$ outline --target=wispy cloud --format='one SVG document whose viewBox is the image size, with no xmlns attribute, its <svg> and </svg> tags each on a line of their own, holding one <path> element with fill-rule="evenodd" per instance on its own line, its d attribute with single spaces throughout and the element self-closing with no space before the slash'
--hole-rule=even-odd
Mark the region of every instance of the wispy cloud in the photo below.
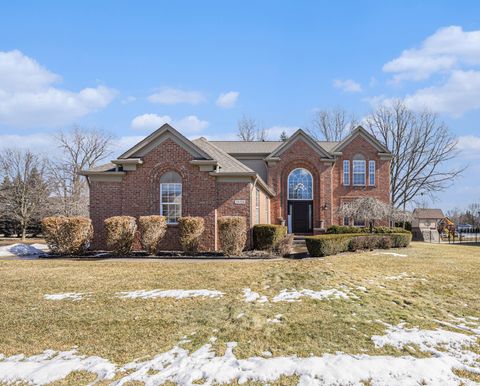
<svg viewBox="0 0 480 386">
<path fill-rule="evenodd" d="M 450 70 L 457 68 L 462 65 L 480 65 L 480 30 L 470 31 L 463 31 L 462 27 L 456 26 L 449 26 L 438 30 L 422 42 L 419 48 L 408 49 L 403 51 L 399 57 L 390 61 L 383 66 L 383 71 L 394 74 L 394 81 L 409 80 L 415 81 L 427 79 L 433 74 Z"/>
<path fill-rule="evenodd" d="M 202 92 L 198 91 L 191 91 L 172 88 L 164 88 L 150 95 L 147 99 L 152 103 L 167 105 L 182 104 L 188 104 L 195 105 L 203 102 L 207 99 Z"/>
<path fill-rule="evenodd" d="M 17 50 L 5 52 L 0 52 L 0 123 L 26 128 L 35 127 L 53 127 L 71 123 L 81 117 L 105 107 L 112 101 L 116 94 L 115 90 L 104 86 L 85 88 L 77 92 L 58 88 L 54 85 L 61 80 L 60 76 L 49 71 L 33 59 Z"/>
<path fill-rule="evenodd" d="M 166 123 L 183 132 L 188 133 L 196 133 L 208 127 L 208 121 L 202 120 L 194 115 L 190 115 L 177 120 L 174 119 L 168 115 L 148 114 L 144 114 L 136 117 L 131 121 L 131 127 L 136 130 L 153 130 L 157 129 Z"/>
<path fill-rule="evenodd" d="M 333 82 L 333 86 L 338 89 L 342 90 L 344 92 L 354 93 L 361 92 L 362 90 L 361 84 L 351 79 L 343 79 L 345 80 L 339 79 L 335 79 Z"/>
<path fill-rule="evenodd" d="M 235 91 L 229 91 L 231 92 L 221 93 L 219 96 L 216 102 L 217 105 L 222 108 L 232 108 L 236 103 L 238 99 L 240 93 Z"/>
</svg>

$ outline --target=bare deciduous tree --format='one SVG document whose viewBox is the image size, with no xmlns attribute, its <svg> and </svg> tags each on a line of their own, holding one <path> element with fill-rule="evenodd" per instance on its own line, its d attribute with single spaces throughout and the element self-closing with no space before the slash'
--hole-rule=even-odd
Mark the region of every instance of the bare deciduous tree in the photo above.
<svg viewBox="0 0 480 386">
<path fill-rule="evenodd" d="M 268 131 L 264 128 L 258 128 L 257 122 L 252 118 L 244 115 L 238 122 L 238 130 L 237 135 L 241 141 L 264 141 L 268 140 Z"/>
<path fill-rule="evenodd" d="M 340 108 L 336 108 L 331 110 L 319 110 L 315 112 L 312 121 L 311 126 L 308 130 L 309 134 L 318 140 L 333 141 L 340 141 L 359 124 L 352 113 L 350 116 L 346 111 Z"/>
<path fill-rule="evenodd" d="M 364 220 L 368 223 L 371 230 L 373 229 L 374 223 L 377 220 L 383 220 L 389 218 L 391 213 L 391 209 L 389 205 L 380 200 L 370 197 L 365 197 L 354 200 L 343 202 L 338 211 L 339 216 L 354 219 L 360 219 Z"/>
<path fill-rule="evenodd" d="M 61 131 L 55 137 L 58 144 L 63 153 L 61 158 L 51 163 L 50 171 L 54 196 L 57 203 L 57 213 L 68 216 L 77 215 L 88 215 L 88 187 L 84 178 L 79 175 L 79 172 L 89 169 L 95 166 L 110 154 L 110 146 L 112 142 L 112 136 L 102 131 L 94 129 L 84 129 L 77 127 L 68 132 Z"/>
<path fill-rule="evenodd" d="M 457 140 L 450 132 L 447 126 L 439 120 L 437 114 L 427 111 L 418 113 L 408 109 L 402 101 L 396 101 L 390 106 L 381 106 L 367 118 L 367 128 L 394 154 L 391 163 L 391 203 L 396 207 L 405 208 L 408 202 L 422 194 L 432 195 L 445 189 L 465 168 L 447 167 L 446 162 L 456 157 L 458 153 L 456 149 Z"/>
<path fill-rule="evenodd" d="M 46 212 L 48 208 L 49 188 L 46 178 L 46 174 L 47 164 L 46 160 L 28 150 L 6 149 L 0 155 L 0 176 L 4 182 L 1 184 L 0 201 L 3 213 L 17 223 L 19 227 L 22 240 L 25 240 L 28 226 L 34 221 L 38 221 Z"/>
</svg>

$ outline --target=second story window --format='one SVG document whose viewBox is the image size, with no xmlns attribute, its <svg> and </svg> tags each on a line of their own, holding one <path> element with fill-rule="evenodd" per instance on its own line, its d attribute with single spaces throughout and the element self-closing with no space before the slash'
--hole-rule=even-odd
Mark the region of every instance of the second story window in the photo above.
<svg viewBox="0 0 480 386">
<path fill-rule="evenodd" d="M 353 167 L 353 181 L 352 185 L 357 186 L 365 186 L 366 184 L 366 162 L 363 156 L 359 154 L 355 156 L 353 162 L 352 161 Z"/>
<path fill-rule="evenodd" d="M 374 160 L 370 160 L 369 163 L 369 186 L 375 186 L 376 174 L 376 164 Z"/>
<path fill-rule="evenodd" d="M 344 160 L 343 163 L 343 185 L 346 186 L 350 185 L 350 161 L 348 160 Z"/>
</svg>

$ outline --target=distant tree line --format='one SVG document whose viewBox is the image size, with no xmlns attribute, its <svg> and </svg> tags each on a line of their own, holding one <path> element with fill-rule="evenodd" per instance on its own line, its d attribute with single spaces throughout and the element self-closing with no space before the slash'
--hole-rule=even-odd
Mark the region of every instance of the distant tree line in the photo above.
<svg viewBox="0 0 480 386">
<path fill-rule="evenodd" d="M 41 152 L 35 153 L 29 149 L 7 148 L 0 150 L 0 234 L 8 236 L 17 236 L 24 239 L 29 235 L 37 235 L 40 231 L 40 220 L 47 215 L 61 215 L 68 216 L 81 215 L 88 216 L 88 187 L 85 178 L 80 176 L 79 172 L 95 166 L 109 155 L 112 136 L 102 131 L 93 129 L 84 129 L 77 127 L 69 131 L 61 131 L 54 136 L 52 144 L 58 147 L 60 156 L 45 156 Z"/>
</svg>

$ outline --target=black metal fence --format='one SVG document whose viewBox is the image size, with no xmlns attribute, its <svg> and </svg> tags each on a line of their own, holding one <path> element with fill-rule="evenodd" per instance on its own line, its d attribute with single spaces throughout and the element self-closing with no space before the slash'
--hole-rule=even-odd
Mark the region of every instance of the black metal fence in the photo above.
<svg viewBox="0 0 480 386">
<path fill-rule="evenodd" d="M 480 243 L 480 227 L 472 228 L 461 228 L 456 230 L 455 233 L 443 234 L 441 236 L 442 241 L 450 243 Z"/>
</svg>

